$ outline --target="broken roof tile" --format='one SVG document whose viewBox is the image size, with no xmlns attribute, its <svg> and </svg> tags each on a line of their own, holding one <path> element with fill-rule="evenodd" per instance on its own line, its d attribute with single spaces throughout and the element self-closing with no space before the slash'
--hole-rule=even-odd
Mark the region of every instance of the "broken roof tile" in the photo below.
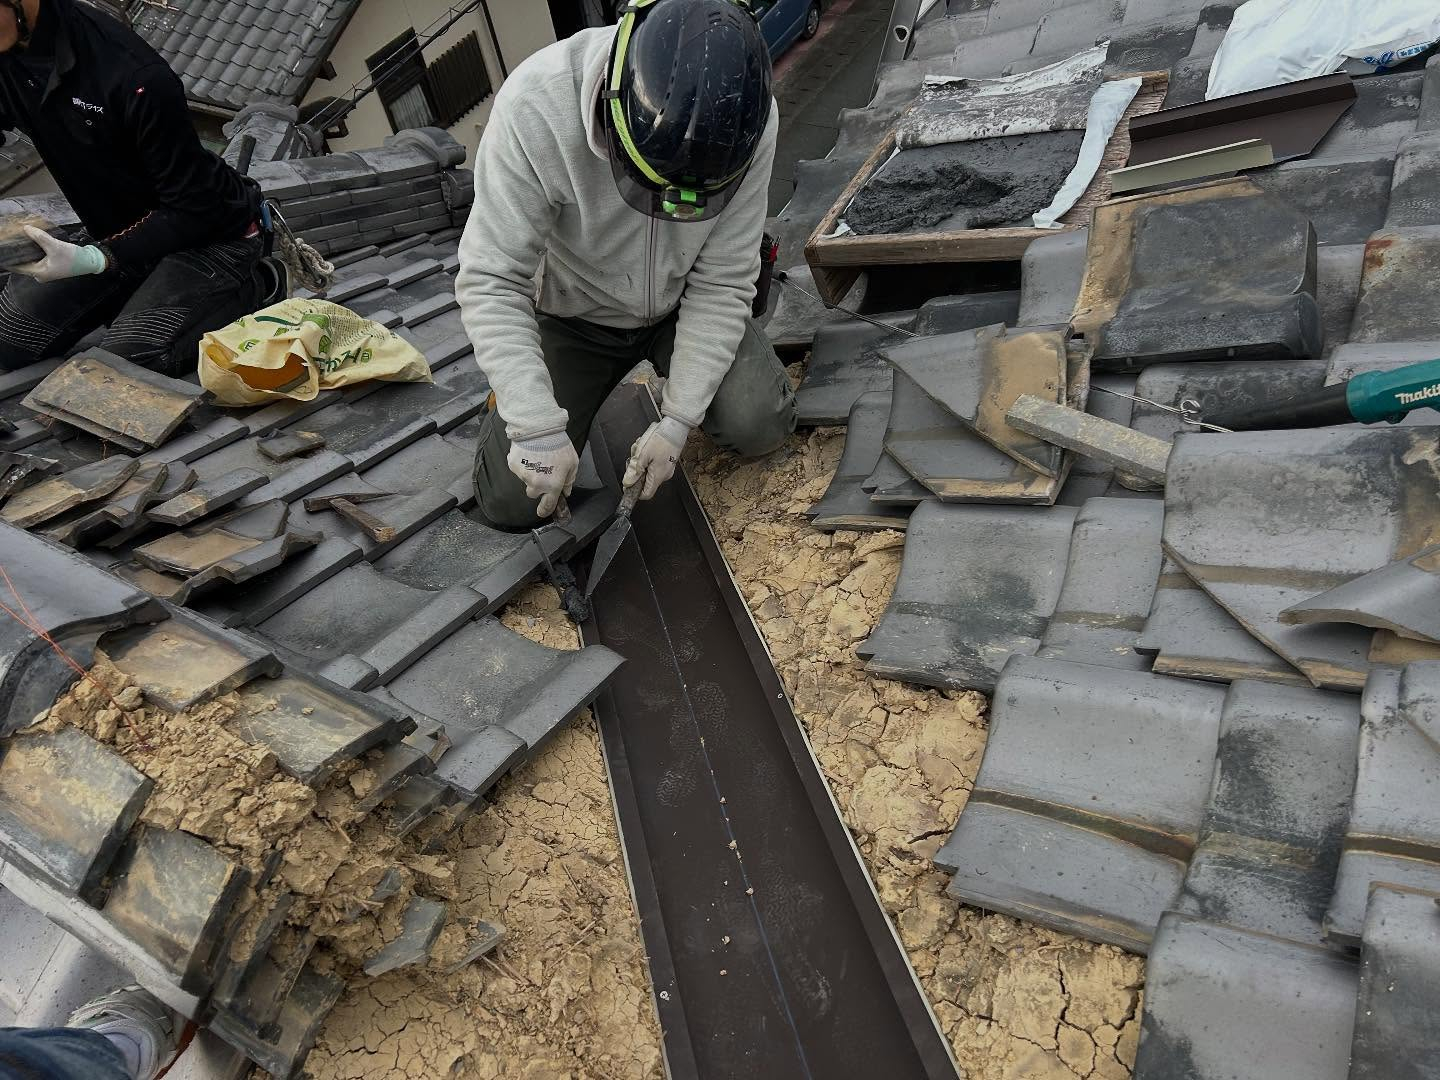
<svg viewBox="0 0 1440 1080">
<path fill-rule="evenodd" d="M 239 691 L 237 712 L 227 726 L 237 737 L 272 750 L 281 768 L 293 778 L 312 787 L 320 787 L 338 766 L 379 746 L 392 745 L 413 729 L 413 724 L 402 715 L 370 697 L 289 672 L 276 678 L 252 682 Z"/>
<path fill-rule="evenodd" d="M 942 688 L 991 690 L 1010 655 L 1034 655 L 1059 598 L 1076 512 L 1075 508 L 963 507 L 928 502 L 917 508 L 911 520 L 900 575 L 887 611 L 861 650 L 871 673 Z M 1005 544 L 994 543 L 996 536 L 1005 536 Z"/>
<path fill-rule="evenodd" d="M 1440 546 L 1434 546 L 1407 558 L 1396 561 L 1291 606 L 1280 613 L 1280 621 L 1290 625 L 1337 622 L 1390 630 L 1402 635 L 1440 643 Z"/>
<path fill-rule="evenodd" d="M 798 423 L 804 426 L 844 424 L 856 400 L 864 393 L 890 390 L 891 370 L 877 350 L 884 345 L 904 340 L 904 335 L 856 319 L 822 325 L 816 332 L 805 377 L 796 393 Z M 907 330 L 912 329 L 916 312 L 901 312 L 875 316 L 876 320 Z"/>
<path fill-rule="evenodd" d="M 99 500 L 113 493 L 134 473 L 139 464 L 135 458 L 118 455 L 78 467 L 13 495 L 0 510 L 0 519 L 12 525 L 29 528 L 42 523 L 79 506 Z"/>
<path fill-rule="evenodd" d="M 173 711 L 181 711 L 224 694 L 260 676 L 278 674 L 281 667 L 273 655 L 251 639 L 184 611 L 174 611 L 171 618 L 156 626 L 115 631 L 100 639 L 100 647 L 116 668 L 134 679 L 148 698 Z"/>
<path fill-rule="evenodd" d="M 939 499 L 948 502 L 1053 504 L 1062 486 L 1062 477 L 1045 477 L 992 446 L 932 398 L 904 373 L 894 372 L 891 412 L 884 443 L 886 454 Z"/>
</svg>

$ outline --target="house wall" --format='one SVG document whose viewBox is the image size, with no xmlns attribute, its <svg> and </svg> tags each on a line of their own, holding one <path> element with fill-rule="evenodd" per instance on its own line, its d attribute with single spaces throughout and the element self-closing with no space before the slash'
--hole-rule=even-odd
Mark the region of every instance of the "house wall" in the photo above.
<svg viewBox="0 0 1440 1080">
<path fill-rule="evenodd" d="M 306 102 L 343 95 L 346 89 L 368 78 L 367 59 L 409 28 L 421 34 L 454 6 L 454 0 L 363 0 L 330 58 L 338 73 L 335 79 L 316 81 Z M 547 6 L 535 0 L 488 0 L 505 69 L 512 70 L 527 57 L 556 39 Z M 380 145 L 393 129 L 378 95 L 372 93 L 347 117 L 348 137 L 330 143 L 333 150 L 363 149 Z M 481 9 L 460 19 L 447 33 L 423 50 L 428 63 L 472 31 L 477 34 L 487 63 L 492 87 L 497 89 L 503 80 L 501 60 Z M 493 101 L 493 94 L 450 129 L 452 135 L 469 149 L 471 162 Z"/>
</svg>

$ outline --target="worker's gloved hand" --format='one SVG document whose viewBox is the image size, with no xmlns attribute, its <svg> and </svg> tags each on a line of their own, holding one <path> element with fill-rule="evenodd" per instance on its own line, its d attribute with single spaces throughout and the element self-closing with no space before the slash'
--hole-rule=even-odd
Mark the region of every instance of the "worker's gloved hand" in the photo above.
<svg viewBox="0 0 1440 1080">
<path fill-rule="evenodd" d="M 662 485 L 673 476 L 692 429 L 673 417 L 666 416 L 650 426 L 634 445 L 624 473 L 623 486 L 628 489 L 643 481 L 640 497 L 643 501 L 651 499 Z"/>
<path fill-rule="evenodd" d="M 40 261 L 13 268 L 18 272 L 45 283 L 104 273 L 107 264 L 106 255 L 95 245 L 78 246 L 59 239 L 33 226 L 26 226 L 23 232 L 41 248 L 45 255 Z"/>
<path fill-rule="evenodd" d="M 555 511 L 561 498 L 570 494 L 577 476 L 579 467 L 579 456 L 565 431 L 548 435 L 512 441 L 507 463 L 512 472 L 524 483 L 526 496 L 540 500 L 537 511 L 539 517 L 548 519 Z"/>
</svg>

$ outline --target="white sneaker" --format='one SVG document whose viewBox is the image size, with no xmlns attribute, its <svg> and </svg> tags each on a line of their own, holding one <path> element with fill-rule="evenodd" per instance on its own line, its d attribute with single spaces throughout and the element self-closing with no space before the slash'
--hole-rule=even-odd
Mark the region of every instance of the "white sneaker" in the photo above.
<svg viewBox="0 0 1440 1080">
<path fill-rule="evenodd" d="M 161 1001 L 136 985 L 118 989 L 79 1008 L 71 1016 L 66 1027 L 92 1030 L 106 1037 L 120 1049 L 134 1080 L 153 1080 L 175 1057 L 177 1046 L 176 1017 Z"/>
</svg>

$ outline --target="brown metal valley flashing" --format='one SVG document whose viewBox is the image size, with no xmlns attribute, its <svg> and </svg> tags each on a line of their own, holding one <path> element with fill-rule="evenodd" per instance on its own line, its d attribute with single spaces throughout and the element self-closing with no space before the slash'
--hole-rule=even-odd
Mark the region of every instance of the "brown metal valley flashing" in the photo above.
<svg viewBox="0 0 1440 1080">
<path fill-rule="evenodd" d="M 628 660 L 595 706 L 654 982 L 670 1077 L 824 1080 L 848 1076 L 911 1080 L 955 1080 L 957 1068 L 850 838 L 692 489 L 681 476 L 635 510 L 633 529 L 598 588 L 586 640 L 607 643 Z M 626 386 L 602 410 L 595 438 L 597 465 L 609 481 L 654 413 L 642 387 Z"/>
<path fill-rule="evenodd" d="M 1342 73 L 1174 108 L 1131 119 L 1130 126 L 1131 150 L 1130 167 L 1256 138 L 1271 144 L 1276 162 L 1308 155 L 1356 100 L 1356 91 L 1351 77 Z"/>
</svg>

